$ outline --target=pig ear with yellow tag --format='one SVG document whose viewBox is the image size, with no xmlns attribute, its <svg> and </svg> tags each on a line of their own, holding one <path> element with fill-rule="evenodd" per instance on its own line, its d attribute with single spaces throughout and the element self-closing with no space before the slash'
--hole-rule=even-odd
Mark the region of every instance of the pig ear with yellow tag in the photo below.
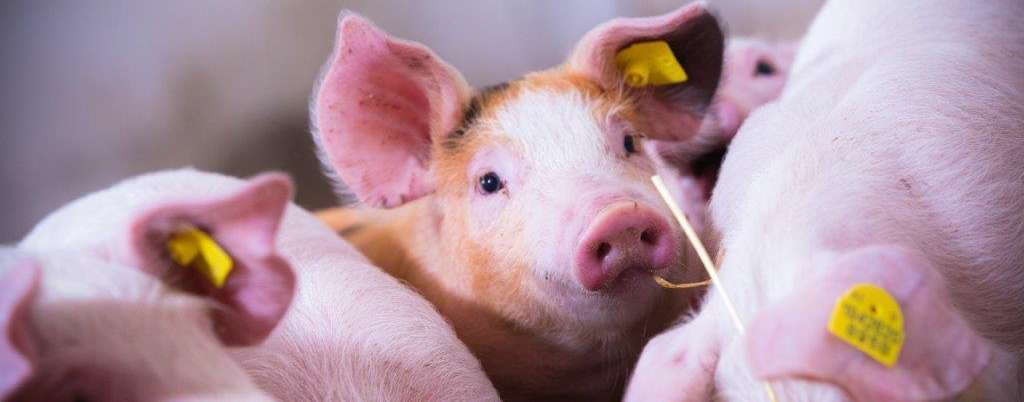
<svg viewBox="0 0 1024 402">
<path fill-rule="evenodd" d="M 223 307 L 212 311 L 219 337 L 228 345 L 250 345 L 263 340 L 284 315 L 295 291 L 295 275 L 286 260 L 278 254 L 275 246 L 277 231 L 291 196 L 291 181 L 285 174 L 271 173 L 252 178 L 239 189 L 226 196 L 211 198 L 189 197 L 186 193 L 179 199 L 172 199 L 153 206 L 134 217 L 128 228 L 128 263 L 163 279 L 169 286 L 216 300 Z"/>
<path fill-rule="evenodd" d="M 928 262 L 908 250 L 897 247 L 875 246 L 858 250 L 841 257 L 819 275 L 779 303 L 761 310 L 748 328 L 746 339 L 749 363 L 755 375 L 764 380 L 798 378 L 829 382 L 840 387 L 856 400 L 873 401 L 910 401 L 943 400 L 963 392 L 988 363 L 991 357 L 990 346 L 973 331 L 950 303 L 942 278 Z"/>
<path fill-rule="evenodd" d="M 575 47 L 566 64 L 567 69 L 591 80 L 607 91 L 626 90 L 632 92 L 636 102 L 638 117 L 651 123 L 642 128 L 645 135 L 658 140 L 681 141 L 694 136 L 702 122 L 705 112 L 719 84 L 723 63 L 724 35 L 716 19 L 701 3 L 692 3 L 660 16 L 637 18 L 618 18 L 603 24 L 588 32 Z"/>
</svg>

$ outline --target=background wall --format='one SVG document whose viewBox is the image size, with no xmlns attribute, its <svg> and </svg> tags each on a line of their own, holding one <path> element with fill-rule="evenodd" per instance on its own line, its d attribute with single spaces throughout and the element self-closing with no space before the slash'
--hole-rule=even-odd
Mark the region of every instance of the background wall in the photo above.
<svg viewBox="0 0 1024 402">
<path fill-rule="evenodd" d="M 0 243 L 14 242 L 48 212 L 85 193 L 106 187 L 121 179 L 148 171 L 186 166 L 244 176 L 268 169 L 285 170 L 297 177 L 297 202 L 309 208 L 327 207 L 334 202 L 329 186 L 320 173 L 307 127 L 307 102 L 317 72 L 331 50 L 337 13 L 346 8 L 367 16 L 392 34 L 424 43 L 464 73 L 471 85 L 490 85 L 559 63 L 583 32 L 614 16 L 640 16 L 666 12 L 687 1 L 649 0 L 492 1 L 280 0 L 185 0 L 169 2 L 145 2 L 129 0 L 8 0 L 0 3 L 0 140 Z M 731 34 L 793 39 L 801 34 L 822 0 L 711 0 Z"/>
</svg>

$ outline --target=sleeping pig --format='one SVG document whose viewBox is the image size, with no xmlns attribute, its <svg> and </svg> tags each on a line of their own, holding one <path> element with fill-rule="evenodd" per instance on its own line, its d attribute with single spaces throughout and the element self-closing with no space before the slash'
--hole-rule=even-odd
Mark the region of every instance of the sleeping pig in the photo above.
<svg viewBox="0 0 1024 402">
<path fill-rule="evenodd" d="M 17 270 L 20 281 L 4 281 L 4 286 L 21 284 L 19 294 L 30 295 L 32 287 L 40 287 L 34 300 L 23 298 L 12 306 L 32 306 L 12 328 L 28 329 L 13 343 L 31 359 L 20 359 L 18 367 L 38 366 L 28 381 L 14 394 L 16 400 L 171 400 L 206 399 L 268 400 L 256 387 L 281 400 L 497 400 L 497 394 L 475 359 L 428 302 L 373 266 L 310 214 L 289 203 L 291 183 L 283 174 L 265 174 L 246 181 L 187 169 L 140 176 L 74 202 L 46 218 L 18 246 L 26 252 L 42 256 L 43 276 L 35 280 L 30 270 Z M 178 267 L 170 258 L 165 242 L 184 227 L 204 230 L 232 258 L 234 265 L 222 287 L 213 286 L 191 268 Z"/>
<path fill-rule="evenodd" d="M 627 401 L 767 401 L 769 395 L 758 381 L 770 380 L 779 401 L 1021 401 L 1024 381 L 1024 213 L 1024 99 L 1024 3 L 1015 0 L 901 2 L 871 1 L 826 3 L 801 45 L 788 84 L 780 100 L 753 113 L 732 143 L 711 203 L 712 223 L 722 237 L 721 279 L 747 328 L 744 336 L 737 333 L 719 291 L 712 290 L 704 308 L 692 321 L 656 337 L 646 347 L 629 385 Z M 864 283 L 888 291 L 898 308 L 871 301 L 858 311 L 842 297 Z M 826 330 L 833 315 L 854 317 L 862 328 L 903 328 L 889 332 L 841 325 L 839 333 Z M 877 361 L 832 333 L 851 335 L 868 349 L 894 359 Z"/>
<path fill-rule="evenodd" d="M 358 15 L 341 16 L 336 46 L 313 97 L 312 120 L 324 163 L 356 198 L 375 209 L 364 210 L 343 233 L 377 265 L 416 288 L 445 315 L 482 364 L 504 399 L 615 400 L 619 397 L 644 340 L 669 325 L 688 305 L 693 292 L 663 290 L 650 278 L 653 273 L 675 281 L 698 280 L 700 271 L 684 265 L 683 236 L 651 184 L 655 163 L 642 150 L 645 139 L 685 141 L 693 138 L 716 89 L 722 67 L 723 36 L 716 19 L 700 5 L 689 5 L 664 16 L 613 20 L 587 33 L 563 65 L 500 85 L 472 92 L 460 74 L 422 45 L 392 38 Z M 686 82 L 661 86 L 627 87 L 613 57 L 628 44 L 664 40 L 690 77 Z"/>
</svg>

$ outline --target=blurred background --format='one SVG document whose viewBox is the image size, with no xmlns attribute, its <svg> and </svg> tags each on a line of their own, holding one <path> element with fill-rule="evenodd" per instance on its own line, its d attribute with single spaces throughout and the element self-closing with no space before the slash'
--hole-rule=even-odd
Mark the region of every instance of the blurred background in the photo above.
<svg viewBox="0 0 1024 402">
<path fill-rule="evenodd" d="M 459 1 L 321 0 L 185 0 L 164 2 L 125 0 L 6 0 L 0 3 L 0 49 L 2 53 L 0 104 L 0 243 L 16 242 L 45 214 L 84 194 L 144 172 L 187 166 L 245 177 L 268 169 L 285 170 L 297 178 L 297 203 L 312 210 L 332 205 L 336 201 L 315 157 L 307 123 L 307 101 L 319 69 L 331 51 L 337 14 L 344 8 L 365 15 L 391 34 L 424 43 L 463 73 L 471 84 L 478 86 L 496 83 L 560 63 L 577 39 L 591 27 L 617 16 L 642 16 L 666 12 L 688 2 L 680 0 Z M 731 35 L 752 35 L 773 39 L 791 39 L 801 35 L 823 0 L 709 0 Z"/>
</svg>

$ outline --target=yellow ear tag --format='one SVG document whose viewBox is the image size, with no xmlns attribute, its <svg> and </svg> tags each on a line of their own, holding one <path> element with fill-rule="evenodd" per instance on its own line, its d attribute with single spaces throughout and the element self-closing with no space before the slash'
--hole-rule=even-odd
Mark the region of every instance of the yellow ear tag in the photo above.
<svg viewBox="0 0 1024 402">
<path fill-rule="evenodd" d="M 837 300 L 827 327 L 828 331 L 887 367 L 892 367 L 896 362 L 905 339 L 903 316 L 899 304 L 890 294 L 880 287 L 870 284 L 856 284 Z"/>
<path fill-rule="evenodd" d="M 623 73 L 626 84 L 632 87 L 641 87 L 649 85 L 665 85 L 685 82 L 689 77 L 672 52 L 666 41 L 652 41 L 636 43 L 621 50 L 616 54 L 616 64 Z"/>
<path fill-rule="evenodd" d="M 175 234 L 167 241 L 167 248 L 173 261 L 184 267 L 192 267 L 196 269 L 217 288 L 222 288 L 233 267 L 233 260 L 209 235 L 202 231 L 195 228 L 191 228 Z"/>
</svg>

